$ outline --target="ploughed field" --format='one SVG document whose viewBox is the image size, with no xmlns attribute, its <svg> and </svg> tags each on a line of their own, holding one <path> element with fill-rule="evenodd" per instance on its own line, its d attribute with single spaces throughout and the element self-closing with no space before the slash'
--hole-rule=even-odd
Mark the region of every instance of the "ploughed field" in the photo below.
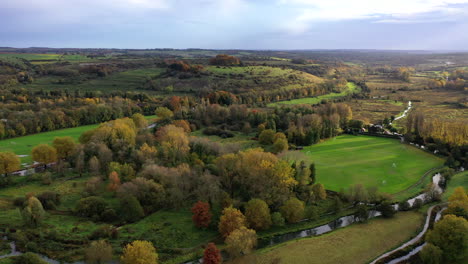
<svg viewBox="0 0 468 264">
<path fill-rule="evenodd" d="M 319 144 L 306 147 L 302 150 L 316 165 L 317 175 L 317 181 L 325 185 L 326 189 L 337 191 L 347 188 L 356 184 L 361 184 L 367 187 L 377 186 L 380 192 L 395 193 L 407 189 L 417 182 L 428 170 L 443 165 L 443 159 L 437 157 L 427 152 L 406 144 L 402 144 L 399 140 L 388 138 L 365 136 L 342 135 Z"/>
</svg>

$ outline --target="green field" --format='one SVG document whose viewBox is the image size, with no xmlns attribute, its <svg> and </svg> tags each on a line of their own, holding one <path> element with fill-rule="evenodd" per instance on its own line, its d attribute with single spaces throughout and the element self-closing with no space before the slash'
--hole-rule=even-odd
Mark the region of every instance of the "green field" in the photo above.
<svg viewBox="0 0 468 264">
<path fill-rule="evenodd" d="M 297 99 L 286 101 L 282 101 L 268 104 L 267 107 L 272 107 L 280 105 L 284 105 L 305 104 L 318 104 L 323 100 L 327 100 L 334 99 L 345 96 L 349 94 L 355 93 L 360 91 L 360 86 L 359 88 L 356 84 L 349 82 L 347 84 L 347 88 L 345 91 L 338 93 L 330 93 L 325 95 L 314 97 L 305 98 Z"/>
<path fill-rule="evenodd" d="M 329 264 L 342 263 L 366 263 L 385 252 L 399 245 L 413 237 L 420 229 L 424 219 L 423 215 L 415 212 L 398 213 L 393 219 L 374 219 L 365 224 L 357 224 L 317 237 L 300 239 L 289 242 L 283 243 L 273 247 L 264 249 L 242 258 L 237 259 L 228 263 L 257 263 L 261 264 L 274 263 L 278 264 L 295 263 L 299 264 L 306 263 L 314 263 Z"/>
<path fill-rule="evenodd" d="M 50 76 L 36 79 L 33 83 L 21 85 L 23 87 L 29 89 L 48 90 L 64 89 L 86 91 L 109 91 L 107 92 L 116 91 L 131 91 L 141 89 L 147 77 L 160 74 L 165 69 L 159 68 L 146 68 L 144 69 L 140 69 L 125 71 L 109 75 L 105 77 L 86 80 L 80 83 L 60 83 L 59 80 L 64 78 L 57 76 Z"/>
<path fill-rule="evenodd" d="M 317 181 L 325 185 L 327 189 L 338 191 L 342 188 L 347 188 L 355 184 L 362 184 L 365 186 L 377 186 L 380 191 L 390 193 L 395 193 L 403 190 L 414 184 L 422 177 L 424 173 L 432 168 L 438 167 L 443 164 L 443 160 L 428 153 L 406 144 L 401 144 L 398 140 L 378 137 L 362 136 L 342 135 L 319 144 L 303 148 L 303 152 L 315 162 L 317 171 Z"/>
<path fill-rule="evenodd" d="M 50 144 L 55 137 L 69 136 L 77 140 L 83 132 L 93 129 L 99 126 L 99 124 L 95 124 L 93 125 L 88 125 L 65 129 L 63 129 L 47 132 L 30 135 L 8 139 L 0 140 L 0 152 L 7 151 L 13 152 L 18 155 L 29 155 L 24 157 L 21 157 L 21 163 L 31 163 L 32 161 L 30 155 L 29 157 L 31 151 L 33 147 L 39 144 Z M 151 119 L 156 116 L 146 116 L 147 119 Z"/>
<path fill-rule="evenodd" d="M 466 172 L 459 173 L 453 176 L 449 182 L 443 195 L 443 200 L 448 200 L 448 199 L 453 193 L 455 188 L 460 186 L 464 187 L 467 192 L 468 190 L 468 171 L 464 171 Z"/>
</svg>

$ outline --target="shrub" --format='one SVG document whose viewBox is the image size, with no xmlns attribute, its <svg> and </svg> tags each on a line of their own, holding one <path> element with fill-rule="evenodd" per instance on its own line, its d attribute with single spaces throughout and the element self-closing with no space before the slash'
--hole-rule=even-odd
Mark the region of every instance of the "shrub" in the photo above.
<svg viewBox="0 0 468 264">
<path fill-rule="evenodd" d="M 139 201 L 133 196 L 129 195 L 127 195 L 120 199 L 120 214 L 122 219 L 128 222 L 134 222 L 144 217 L 144 212 Z"/>
<path fill-rule="evenodd" d="M 91 217 L 95 219 L 100 219 L 101 217 L 102 211 L 103 213 L 107 206 L 106 202 L 103 198 L 94 196 L 90 196 L 90 197 L 80 199 L 77 204 L 75 208 L 75 213 L 77 216 L 84 217 Z"/>
<path fill-rule="evenodd" d="M 60 199 L 60 194 L 57 193 L 53 191 L 47 191 L 38 195 L 37 197 L 42 204 L 45 210 L 52 210 L 56 209 L 57 206 L 60 205 L 61 200 Z"/>
<path fill-rule="evenodd" d="M 285 225 L 285 220 L 283 216 L 282 216 L 280 212 L 274 212 L 271 216 L 273 225 L 279 227 L 281 227 Z"/>
</svg>

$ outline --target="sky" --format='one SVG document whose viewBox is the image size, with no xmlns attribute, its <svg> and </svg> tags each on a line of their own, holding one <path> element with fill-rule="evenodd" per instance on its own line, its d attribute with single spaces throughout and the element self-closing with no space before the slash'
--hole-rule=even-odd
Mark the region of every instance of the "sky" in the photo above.
<svg viewBox="0 0 468 264">
<path fill-rule="evenodd" d="M 0 46 L 6 47 L 105 48 L 195 48 L 218 49 L 387 49 L 402 50 L 468 50 L 468 0 L 0 0 Z"/>
</svg>

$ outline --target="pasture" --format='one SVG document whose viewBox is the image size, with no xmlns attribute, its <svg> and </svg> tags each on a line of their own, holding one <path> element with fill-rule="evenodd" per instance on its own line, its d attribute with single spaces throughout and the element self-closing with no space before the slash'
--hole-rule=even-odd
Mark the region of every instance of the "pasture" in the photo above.
<svg viewBox="0 0 468 264">
<path fill-rule="evenodd" d="M 30 163 L 32 162 L 30 154 L 33 147 L 39 144 L 51 144 L 55 137 L 59 137 L 70 136 L 76 140 L 80 137 L 83 132 L 93 129 L 99 126 L 99 124 L 95 124 L 91 125 L 88 125 L 71 128 L 63 129 L 52 131 L 29 135 L 25 136 L 2 140 L 0 140 L 0 152 L 9 151 L 21 156 L 21 163 Z M 149 120 L 155 118 L 155 116 L 145 116 Z"/>
<path fill-rule="evenodd" d="M 356 84 L 349 82 L 347 84 L 347 89 L 339 93 L 331 93 L 315 97 L 312 97 L 296 99 L 287 101 L 282 101 L 268 104 L 267 107 L 272 107 L 280 105 L 285 105 L 306 104 L 312 104 L 312 105 L 321 103 L 323 99 L 324 100 L 331 100 L 346 96 L 347 95 L 354 93 L 360 92 L 360 89 Z"/>
<path fill-rule="evenodd" d="M 414 212 L 404 212 L 396 214 L 394 218 L 386 219 L 380 218 L 371 220 L 367 223 L 363 224 L 355 224 L 318 237 L 306 238 L 280 244 L 274 247 L 262 249 L 255 253 L 235 260 L 227 263 L 235 264 L 239 263 L 275 263 L 279 264 L 294 263 L 319 263 L 324 264 L 331 263 L 367 263 L 381 254 L 399 245 L 414 236 L 420 229 L 423 223 L 424 215 Z"/>
<path fill-rule="evenodd" d="M 423 175 L 427 171 L 433 168 L 441 166 L 444 161 L 440 158 L 409 145 L 403 144 L 398 140 L 386 138 L 363 136 L 342 135 L 318 144 L 306 147 L 301 151 L 307 156 L 316 163 L 317 177 L 317 181 L 325 185 L 326 189 L 338 191 L 343 188 L 345 189 L 356 184 L 362 184 L 367 187 L 377 186 L 380 192 L 395 193 L 401 191 L 415 184 Z"/>
</svg>

